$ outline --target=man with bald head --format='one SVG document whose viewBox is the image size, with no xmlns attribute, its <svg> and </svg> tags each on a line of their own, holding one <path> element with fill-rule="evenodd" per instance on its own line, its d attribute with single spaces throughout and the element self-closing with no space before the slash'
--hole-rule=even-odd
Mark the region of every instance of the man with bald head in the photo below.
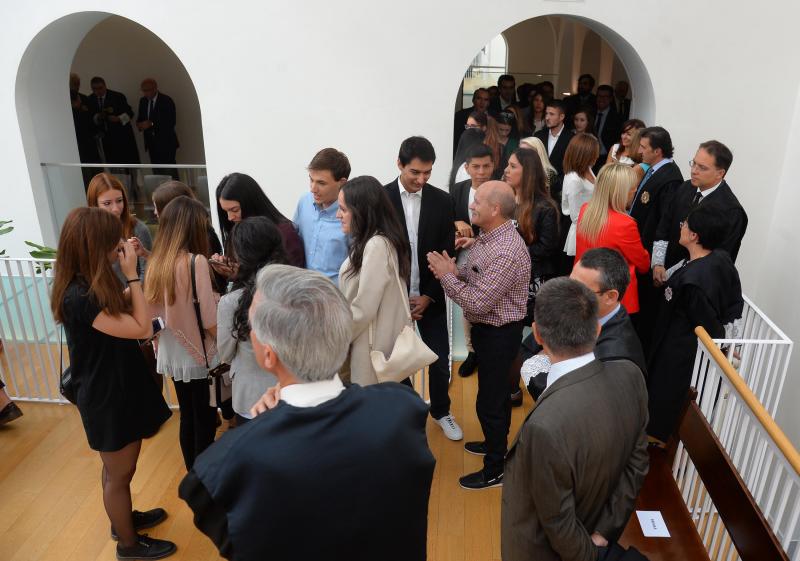
<svg viewBox="0 0 800 561">
<path fill-rule="evenodd" d="M 159 92 L 157 82 L 152 78 L 145 78 L 140 85 L 143 96 L 139 102 L 138 118 L 136 123 L 137 129 L 143 133 L 145 149 L 149 153 L 152 164 L 176 164 L 176 153 L 179 143 L 175 130 L 176 122 L 176 110 L 174 102 L 168 95 Z M 167 173 L 178 179 L 177 170 L 173 169 L 156 170 L 156 173 Z"/>
<path fill-rule="evenodd" d="M 515 194 L 507 182 L 489 181 L 479 187 L 470 208 L 472 224 L 480 227 L 481 233 L 475 238 L 458 238 L 456 247 L 471 247 L 467 261 L 457 269 L 454 259 L 445 252 L 428 254 L 429 267 L 441 284 L 446 294 L 463 309 L 465 318 L 472 324 L 472 345 L 480 359 L 478 371 L 478 390 L 476 409 L 485 440 L 465 443 L 466 452 L 484 456 L 484 469 L 460 478 L 460 485 L 466 489 L 481 489 L 502 485 L 504 462 L 511 416 L 510 398 L 508 391 L 508 373 L 519 347 L 526 309 L 527 296 L 531 265 L 528 251 L 512 220 L 516 210 Z"/>
</svg>

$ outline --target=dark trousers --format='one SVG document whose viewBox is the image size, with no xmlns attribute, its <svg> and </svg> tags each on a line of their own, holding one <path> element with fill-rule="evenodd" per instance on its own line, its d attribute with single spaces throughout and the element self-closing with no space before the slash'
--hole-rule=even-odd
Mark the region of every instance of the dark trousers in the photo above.
<svg viewBox="0 0 800 561">
<path fill-rule="evenodd" d="M 660 306 L 663 299 L 664 287 L 655 287 L 653 284 L 652 274 L 648 272 L 645 274 L 637 274 L 638 290 L 639 312 L 631 316 L 631 320 L 635 330 L 641 342 L 645 357 L 649 357 L 652 351 L 652 340 L 654 328 L 657 320 Z"/>
<path fill-rule="evenodd" d="M 476 354 L 481 358 L 478 367 L 478 391 L 476 403 L 476 411 L 484 436 L 487 452 L 484 458 L 484 474 L 488 477 L 493 477 L 503 472 L 503 467 L 511 418 L 511 410 L 508 379 L 511 366 L 519 350 L 523 326 L 522 322 L 513 322 L 503 326 L 497 327 L 485 324 L 474 324 L 472 330 L 472 339 Z"/>
<path fill-rule="evenodd" d="M 179 437 L 181 449 L 187 471 L 191 469 L 197 456 L 213 443 L 216 432 L 216 409 L 209 405 L 210 400 L 209 385 L 206 379 L 184 382 L 173 380 L 180 410 L 180 422 Z"/>
<path fill-rule="evenodd" d="M 449 339 L 447 329 L 446 311 L 444 307 L 440 310 L 432 310 L 428 308 L 421 319 L 417 323 L 422 340 L 439 358 L 428 367 L 430 400 L 430 414 L 434 419 L 438 419 L 449 414 L 450 410 L 449 385 L 450 372 L 449 367 Z"/>
<path fill-rule="evenodd" d="M 152 164 L 176 164 L 176 148 L 172 147 L 150 146 L 148 150 Z M 177 169 L 171 168 L 160 168 L 153 171 L 158 174 L 170 175 L 177 181 L 179 178 Z"/>
</svg>

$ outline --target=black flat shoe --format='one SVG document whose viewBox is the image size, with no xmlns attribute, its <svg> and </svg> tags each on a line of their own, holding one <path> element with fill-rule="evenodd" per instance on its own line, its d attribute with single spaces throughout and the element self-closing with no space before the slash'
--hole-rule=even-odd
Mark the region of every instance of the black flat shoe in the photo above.
<svg viewBox="0 0 800 561">
<path fill-rule="evenodd" d="M 464 362 L 459 366 L 458 372 L 459 376 L 464 377 L 468 377 L 474 373 L 478 365 L 477 355 L 473 352 L 469 352 L 467 357 Z"/>
<path fill-rule="evenodd" d="M 142 560 L 161 559 L 173 554 L 177 550 L 177 546 L 172 542 L 149 537 L 146 535 L 139 535 L 136 544 L 130 547 L 122 547 L 118 544 L 116 548 L 116 555 L 118 560 Z"/>
<path fill-rule="evenodd" d="M 133 523 L 135 531 L 137 531 L 153 527 L 164 521 L 167 517 L 167 512 L 161 508 L 156 508 L 143 512 L 135 510 L 132 513 Z M 111 530 L 111 538 L 118 541 L 118 537 L 112 525 Z"/>
<path fill-rule="evenodd" d="M 487 452 L 485 441 L 469 441 L 464 444 L 464 449 L 469 453 L 476 455 L 485 456 Z"/>
<path fill-rule="evenodd" d="M 494 487 L 502 486 L 503 473 L 492 476 L 486 476 L 482 470 L 477 472 L 463 476 L 459 480 L 460 486 L 465 489 L 472 490 L 479 490 Z"/>
<path fill-rule="evenodd" d="M 6 424 L 22 416 L 23 414 L 20 408 L 12 401 L 7 404 L 0 412 L 0 425 Z"/>
</svg>

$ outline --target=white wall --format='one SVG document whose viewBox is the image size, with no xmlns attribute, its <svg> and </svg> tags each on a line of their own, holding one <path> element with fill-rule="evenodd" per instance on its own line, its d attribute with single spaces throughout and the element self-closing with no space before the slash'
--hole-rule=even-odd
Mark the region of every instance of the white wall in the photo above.
<svg viewBox="0 0 800 561">
<path fill-rule="evenodd" d="M 729 145 L 736 158 L 728 179 L 750 215 L 750 226 L 738 259 L 744 287 L 757 303 L 788 321 L 800 316 L 800 302 L 790 290 L 795 276 L 791 268 L 800 240 L 800 230 L 792 227 L 798 203 L 791 184 L 798 147 L 788 134 L 800 124 L 787 118 L 795 112 L 800 66 L 791 64 L 800 5 L 783 0 L 768 11 L 755 2 L 740 2 L 733 11 L 721 1 L 674 0 L 668 4 L 627 0 L 576 3 L 535 0 L 508 0 L 501 10 L 487 10 L 483 0 L 464 0 L 455 11 L 449 3 L 409 0 L 400 9 L 362 0 L 287 2 L 244 0 L 231 6 L 212 3 L 103 0 L 85 0 L 82 9 L 110 12 L 135 20 L 157 34 L 181 59 L 194 82 L 200 102 L 211 188 L 225 173 L 236 170 L 254 174 L 281 209 L 290 214 L 299 195 L 307 188 L 306 164 L 319 147 L 335 146 L 350 155 L 354 174 L 370 173 L 385 181 L 396 175 L 395 159 L 400 140 L 412 134 L 427 135 L 438 149 L 440 163 L 434 168 L 433 183 L 445 183 L 450 159 L 453 95 L 473 54 L 492 37 L 519 21 L 556 12 L 577 17 L 605 36 L 623 60 L 633 83 L 645 77 L 653 84 L 654 100 L 641 99 L 655 122 L 671 130 L 676 147 L 676 160 L 685 172 L 698 143 L 713 136 Z M 17 84 L 20 61 L 33 38 L 53 21 L 72 12 L 76 3 L 65 0 L 6 5 L 6 25 L 0 57 L 0 120 L 5 134 L 0 163 L 4 176 L 0 184 L 1 216 L 16 219 L 19 229 L 1 242 L 14 254 L 24 254 L 23 239 L 42 239 L 37 203 L 42 173 L 35 168 L 38 158 L 76 149 L 51 145 L 62 141 L 55 132 L 36 147 L 27 133 L 28 162 L 18 126 L 30 132 L 35 113 L 55 129 L 71 122 L 62 112 L 70 62 L 84 34 L 100 20 L 86 14 L 57 26 L 60 39 L 52 44 L 53 52 L 25 65 Z M 769 86 L 759 90 L 755 107 L 752 87 L 741 86 L 748 71 Z M 787 387 L 783 403 L 790 407 L 800 396 L 797 385 Z M 794 425 L 786 427 L 798 443 L 798 418 L 789 416 Z M 12 83 L 23 90 L 19 108 Z M 625 45 L 639 53 L 641 68 Z"/>
<path fill-rule="evenodd" d="M 177 154 L 177 164 L 205 164 L 200 108 L 194 86 L 183 65 L 165 43 L 150 31 L 134 22 L 118 16 L 112 16 L 102 21 L 89 31 L 79 46 L 72 64 L 72 70 L 81 77 L 81 93 L 90 94 L 90 78 L 98 75 L 104 78 L 109 89 L 123 92 L 134 112 L 138 112 L 138 103 L 141 96 L 140 85 L 143 78 L 151 77 L 157 80 L 160 91 L 172 97 L 176 105 L 177 117 L 176 130 L 180 144 Z M 142 164 L 151 162 L 144 149 L 143 135 L 134 128 Z"/>
</svg>

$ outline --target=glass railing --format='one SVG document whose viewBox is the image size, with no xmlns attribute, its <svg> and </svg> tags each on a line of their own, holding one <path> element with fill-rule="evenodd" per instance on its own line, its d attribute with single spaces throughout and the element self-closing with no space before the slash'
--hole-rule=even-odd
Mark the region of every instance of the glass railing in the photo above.
<svg viewBox="0 0 800 561">
<path fill-rule="evenodd" d="M 154 231 L 157 224 L 151 195 L 161 183 L 175 178 L 185 183 L 194 191 L 195 195 L 206 207 L 210 209 L 209 198 L 208 179 L 205 165 L 139 164 L 89 164 L 67 163 L 42 163 L 54 232 L 58 232 L 66 217 L 73 208 L 86 205 L 86 188 L 90 179 L 97 173 L 108 172 L 118 177 L 126 189 L 133 213 Z"/>
</svg>

